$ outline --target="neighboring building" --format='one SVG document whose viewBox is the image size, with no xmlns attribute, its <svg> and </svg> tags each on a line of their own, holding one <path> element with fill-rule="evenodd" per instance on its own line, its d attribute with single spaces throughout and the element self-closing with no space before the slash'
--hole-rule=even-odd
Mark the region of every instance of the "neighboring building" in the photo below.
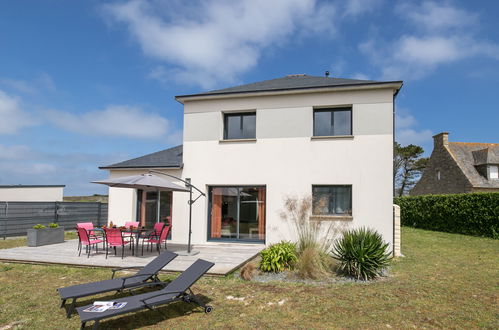
<svg viewBox="0 0 499 330">
<path fill-rule="evenodd" d="M 63 201 L 63 190 L 66 185 L 0 185 L 0 201 L 17 202 L 48 202 Z"/>
<path fill-rule="evenodd" d="M 482 143 L 448 142 L 448 132 L 444 132 L 434 136 L 434 148 L 427 165 L 420 180 L 411 191 L 409 195 L 438 194 L 465 193 L 476 192 L 488 192 L 499 191 L 499 178 L 498 174 L 499 162 L 499 144 L 495 143 Z"/>
<path fill-rule="evenodd" d="M 268 244 L 296 238 L 291 225 L 280 218 L 286 197 L 311 195 L 321 203 L 314 203 L 314 221 L 340 221 L 353 227 L 366 226 L 376 229 L 388 243 L 393 243 L 392 191 L 393 183 L 393 127 L 394 99 L 402 85 L 402 81 L 382 82 L 296 75 L 286 77 L 199 94 L 177 96 L 176 100 L 184 105 L 183 145 L 101 168 L 110 170 L 110 178 L 138 174 L 153 169 L 184 178 L 192 178 L 192 183 L 206 192 L 207 197 L 199 199 L 193 206 L 193 244 L 200 244 L 214 241 L 263 243 Z M 150 226 L 156 219 L 156 208 L 159 199 L 161 218 L 172 215 L 172 242 L 186 243 L 188 232 L 188 194 L 179 192 L 159 194 L 120 188 L 109 188 L 109 219 L 115 223 L 136 220 Z"/>
</svg>

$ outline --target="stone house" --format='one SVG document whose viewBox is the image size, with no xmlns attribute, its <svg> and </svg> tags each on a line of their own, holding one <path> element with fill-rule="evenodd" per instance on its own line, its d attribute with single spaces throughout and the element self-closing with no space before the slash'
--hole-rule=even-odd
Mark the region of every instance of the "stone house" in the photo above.
<svg viewBox="0 0 499 330">
<path fill-rule="evenodd" d="M 495 143 L 479 143 L 457 142 L 448 142 L 448 132 L 443 132 L 434 136 L 434 148 L 429 160 L 428 164 L 420 180 L 411 191 L 409 195 L 440 194 L 482 192 L 499 192 L 499 179 L 498 175 L 499 161 L 499 144 Z"/>
</svg>

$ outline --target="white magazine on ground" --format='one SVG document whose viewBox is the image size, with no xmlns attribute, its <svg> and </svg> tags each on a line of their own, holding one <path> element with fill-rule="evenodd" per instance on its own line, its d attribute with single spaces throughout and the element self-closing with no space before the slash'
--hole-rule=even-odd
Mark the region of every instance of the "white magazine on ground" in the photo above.
<svg viewBox="0 0 499 330">
<path fill-rule="evenodd" d="M 95 301 L 92 306 L 89 307 L 84 310 L 84 312 L 103 312 L 107 310 L 114 310 L 122 308 L 127 304 L 127 302 L 123 302 L 105 301 Z"/>
<path fill-rule="evenodd" d="M 123 308 L 127 303 L 128 302 L 116 302 L 113 306 L 109 307 L 110 310 L 114 310 Z"/>
<path fill-rule="evenodd" d="M 87 312 L 103 312 L 110 308 L 108 307 L 110 306 L 97 305 L 93 305 L 82 311 Z"/>
<path fill-rule="evenodd" d="M 95 306 L 99 305 L 100 306 L 106 306 L 111 307 L 116 303 L 113 301 L 96 301 L 92 304 Z"/>
</svg>

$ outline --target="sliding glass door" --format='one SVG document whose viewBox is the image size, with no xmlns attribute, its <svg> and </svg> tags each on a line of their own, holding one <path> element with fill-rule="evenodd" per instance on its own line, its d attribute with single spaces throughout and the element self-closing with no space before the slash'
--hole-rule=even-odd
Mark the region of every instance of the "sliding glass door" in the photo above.
<svg viewBox="0 0 499 330">
<path fill-rule="evenodd" d="M 209 228 L 208 239 L 252 241 L 264 241 L 265 237 L 265 199 L 266 191 L 265 187 L 243 186 L 228 186 L 224 187 L 209 187 Z"/>
<path fill-rule="evenodd" d="M 159 221 L 165 222 L 169 216 L 171 220 L 171 203 L 172 193 L 167 191 L 160 192 L 156 191 L 149 191 L 137 190 L 137 221 L 140 221 L 141 226 L 145 226 L 147 228 L 152 228 L 158 219 L 158 210 L 159 212 Z"/>
</svg>

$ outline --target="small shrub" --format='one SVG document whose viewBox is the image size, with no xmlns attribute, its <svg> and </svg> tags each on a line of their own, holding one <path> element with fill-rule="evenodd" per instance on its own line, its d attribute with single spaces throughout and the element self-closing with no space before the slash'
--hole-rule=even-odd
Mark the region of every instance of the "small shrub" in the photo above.
<svg viewBox="0 0 499 330">
<path fill-rule="evenodd" d="M 269 272 L 280 272 L 287 268 L 289 269 L 293 267 L 294 263 L 297 261 L 296 248 L 296 244 L 290 242 L 282 241 L 282 242 L 272 245 L 265 249 L 260 252 L 261 257 L 260 268 L 262 271 Z"/>
<path fill-rule="evenodd" d="M 388 266 L 391 255 L 387 251 L 389 245 L 383 241 L 381 235 L 371 229 L 361 228 L 352 230 L 346 231 L 340 239 L 335 242 L 333 250 L 333 257 L 339 261 L 339 271 L 344 273 L 357 279 L 367 280 L 376 278 L 380 275 L 382 270 Z"/>
<path fill-rule="evenodd" d="M 241 278 L 248 281 L 252 280 L 253 277 L 255 273 L 257 266 L 257 265 L 254 261 L 250 261 L 252 262 L 247 263 L 241 268 L 240 275 Z"/>
<path fill-rule="evenodd" d="M 58 228 L 59 226 L 59 225 L 55 223 L 51 223 L 47 226 L 50 228 Z"/>
<path fill-rule="evenodd" d="M 34 225 L 33 228 L 34 229 L 44 229 L 47 227 L 41 224 L 36 224 L 38 225 Z"/>
<path fill-rule="evenodd" d="M 295 267 L 300 278 L 318 279 L 325 276 L 329 274 L 332 264 L 332 259 L 330 255 L 324 253 L 315 247 L 311 246 L 306 248 L 299 254 L 297 262 Z"/>
</svg>

